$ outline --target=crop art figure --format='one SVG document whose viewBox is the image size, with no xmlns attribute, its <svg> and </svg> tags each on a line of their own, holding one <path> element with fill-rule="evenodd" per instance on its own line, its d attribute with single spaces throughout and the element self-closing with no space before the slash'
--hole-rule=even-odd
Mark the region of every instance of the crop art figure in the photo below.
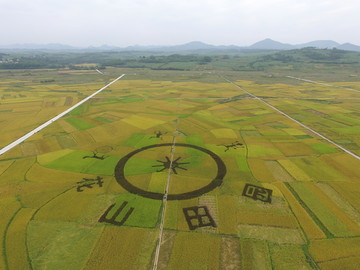
<svg viewBox="0 0 360 270">
<path fill-rule="evenodd" d="M 230 144 L 221 144 L 217 146 L 222 146 L 226 147 L 225 152 L 226 152 L 230 149 L 236 149 L 242 146 L 243 146 L 243 144 L 237 141 L 235 142 L 234 142 Z"/>
<path fill-rule="evenodd" d="M 122 203 L 122 204 L 115 212 L 110 218 L 107 217 L 109 213 L 115 206 L 115 204 L 113 204 L 106 210 L 104 214 L 100 217 L 99 222 L 103 222 L 111 224 L 118 226 L 122 226 L 132 213 L 134 210 L 133 206 L 132 208 L 131 206 L 128 211 L 124 214 L 122 213 L 128 203 L 127 201 L 126 201 Z M 118 221 L 118 220 L 121 216 L 122 215 L 123 215 L 121 221 Z"/>
<path fill-rule="evenodd" d="M 100 160 L 104 160 L 106 158 L 105 155 L 99 156 L 97 156 L 98 153 L 93 151 L 93 156 L 84 156 L 83 159 L 90 158 L 99 159 Z"/>
<path fill-rule="evenodd" d="M 183 208 L 183 211 L 190 230 L 194 230 L 198 228 L 210 226 L 216 228 L 217 226 L 208 209 L 206 206 L 193 206 L 195 207 Z"/>
<path fill-rule="evenodd" d="M 93 188 L 93 185 L 99 185 L 97 186 L 102 187 L 103 182 L 102 180 L 103 178 L 99 176 L 98 175 L 96 179 L 91 179 L 83 178 L 83 180 L 76 183 L 80 185 L 78 186 L 77 187 L 77 192 L 81 192 L 84 190 L 81 188 Z"/>
<path fill-rule="evenodd" d="M 168 132 L 163 133 L 160 131 L 156 131 L 154 132 L 155 136 L 150 137 L 150 139 L 153 138 L 158 138 L 162 139 L 162 136 L 168 133 Z"/>
<path fill-rule="evenodd" d="M 181 159 L 181 157 L 179 157 L 176 159 L 172 161 L 171 161 L 169 157 L 166 156 L 166 161 L 162 161 L 158 160 L 156 161 L 162 163 L 162 165 L 155 165 L 151 167 L 164 167 L 156 172 L 161 172 L 165 170 L 166 169 L 171 169 L 174 174 L 178 174 L 177 173 L 176 169 L 188 170 L 187 169 L 179 166 L 179 165 L 188 164 L 190 163 L 188 162 L 179 162 L 177 161 Z"/>
<path fill-rule="evenodd" d="M 272 190 L 257 186 L 249 184 L 246 184 L 243 191 L 242 195 L 248 197 L 249 197 L 255 200 L 259 200 L 265 202 L 271 203 L 271 200 Z"/>
</svg>

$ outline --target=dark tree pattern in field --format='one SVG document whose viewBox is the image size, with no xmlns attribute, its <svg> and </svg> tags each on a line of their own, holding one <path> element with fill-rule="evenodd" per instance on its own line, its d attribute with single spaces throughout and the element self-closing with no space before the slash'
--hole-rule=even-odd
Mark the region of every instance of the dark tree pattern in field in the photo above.
<svg viewBox="0 0 360 270">
<path fill-rule="evenodd" d="M 183 208 L 183 211 L 190 230 L 194 230 L 198 228 L 210 226 L 216 228 L 217 226 L 214 220 L 210 214 L 208 208 L 205 206 L 193 206 L 195 207 Z"/>
<path fill-rule="evenodd" d="M 118 218 L 120 214 L 124 209 L 128 203 L 127 201 L 126 201 L 122 203 L 122 204 L 116 211 L 111 218 L 107 218 L 107 216 L 112 209 L 115 205 L 116 204 L 112 204 L 104 213 L 100 218 L 99 221 L 101 223 L 103 222 L 118 226 L 122 226 L 126 221 L 135 209 L 132 207 L 129 209 L 120 221 L 117 221 Z"/>
<path fill-rule="evenodd" d="M 156 161 L 162 163 L 162 165 L 155 165 L 151 167 L 163 167 L 163 169 L 157 171 L 157 172 L 161 172 L 165 170 L 166 169 L 171 169 L 173 173 L 177 174 L 176 168 L 177 169 L 187 170 L 188 169 L 179 166 L 179 165 L 188 164 L 190 163 L 188 162 L 176 162 L 182 158 L 180 157 L 179 157 L 171 162 L 171 160 L 166 155 L 166 161 L 162 161 L 158 160 Z"/>
<path fill-rule="evenodd" d="M 249 184 L 246 184 L 243 191 L 242 195 L 253 199 L 255 200 L 259 200 L 264 202 L 271 203 L 272 190 L 257 186 Z"/>
<path fill-rule="evenodd" d="M 84 156 L 83 159 L 92 158 L 102 160 L 103 160 L 107 157 L 105 155 L 99 156 L 97 156 L 98 153 L 94 151 L 92 156 Z"/>
<path fill-rule="evenodd" d="M 226 152 L 230 149 L 236 149 L 242 146 L 243 146 L 243 144 L 237 141 L 235 142 L 234 142 L 230 144 L 221 144 L 217 146 L 222 146 L 226 147 L 225 152 Z"/>
<path fill-rule="evenodd" d="M 168 132 L 163 133 L 160 131 L 156 131 L 154 132 L 155 136 L 151 136 L 150 139 L 153 138 L 160 138 L 162 141 L 162 136 L 168 133 Z"/>
<path fill-rule="evenodd" d="M 81 188 L 89 188 L 89 189 L 93 188 L 93 185 L 99 185 L 97 186 L 102 187 L 103 185 L 102 177 L 98 176 L 94 179 L 83 178 L 83 180 L 76 183 L 78 184 L 77 188 L 77 192 L 83 192 L 83 189 Z"/>
</svg>

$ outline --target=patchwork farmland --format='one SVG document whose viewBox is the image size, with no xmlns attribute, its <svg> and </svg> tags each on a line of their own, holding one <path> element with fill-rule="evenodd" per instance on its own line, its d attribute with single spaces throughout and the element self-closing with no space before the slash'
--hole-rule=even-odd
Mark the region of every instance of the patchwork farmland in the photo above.
<svg viewBox="0 0 360 270">
<path fill-rule="evenodd" d="M 13 80 L 2 70 L 0 86 L 1 148 L 67 109 L 124 73 L 124 77 L 85 103 L 7 152 L 0 157 L 0 234 L 3 240 L 0 258 L 0 269 L 279 269 L 359 269 L 360 262 L 360 83 L 339 81 L 327 86 L 279 76 L 275 83 L 258 82 L 250 78 L 259 74 L 196 72 L 131 70 L 108 68 L 103 75 L 95 71 L 45 70 L 30 71 L 12 71 Z M 346 86 L 358 92 L 332 86 Z M 328 139 L 321 138 L 310 130 L 316 131 Z M 354 154 L 345 153 L 337 144 Z"/>
</svg>

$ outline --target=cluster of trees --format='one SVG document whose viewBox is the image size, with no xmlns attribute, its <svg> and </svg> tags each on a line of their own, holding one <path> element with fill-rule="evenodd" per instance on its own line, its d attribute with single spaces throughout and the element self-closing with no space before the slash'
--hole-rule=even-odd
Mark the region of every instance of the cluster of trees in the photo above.
<svg viewBox="0 0 360 270">
<path fill-rule="evenodd" d="M 130 55 L 132 54 L 127 55 L 123 53 L 108 52 L 106 53 L 47 53 L 43 53 L 31 55 L 27 54 L 21 56 L 17 58 L 17 61 L 9 62 L 0 62 L 0 69 L 20 69 L 53 68 L 62 68 L 67 67 L 71 69 L 91 69 L 95 68 L 102 69 L 108 66 L 113 66 L 133 68 L 147 68 L 161 69 L 161 64 L 167 64 L 176 62 L 183 63 L 190 63 L 205 64 L 210 62 L 213 60 L 211 56 L 195 55 L 182 55 L 178 54 L 166 55 L 160 55 L 156 56 L 152 55 L 148 56 Z M 97 63 L 97 67 L 83 66 L 79 65 L 85 63 Z M 163 67 L 163 69 L 178 69 L 173 67 Z M 6 54 L 1 57 L 7 56 Z"/>
<path fill-rule="evenodd" d="M 173 54 L 169 55 L 158 52 L 154 53 L 148 52 L 117 52 L 113 51 L 105 52 L 54 52 L 50 53 L 40 52 L 29 52 L 9 54 L 0 53 L 0 69 L 25 69 L 50 68 L 91 69 L 103 69 L 108 66 L 124 67 L 129 68 L 147 68 L 159 70 L 190 70 L 202 65 L 212 64 L 212 66 L 237 70 L 263 70 L 275 66 L 280 66 L 301 65 L 314 63 L 337 64 L 357 64 L 360 59 L 360 54 L 355 52 L 351 52 L 334 49 L 328 50 L 324 49 L 304 48 L 303 49 L 268 53 L 242 55 L 236 54 L 221 55 L 211 54 L 207 55 L 201 54 Z M 85 63 L 95 63 L 96 65 L 89 66 L 81 65 Z"/>
<path fill-rule="evenodd" d="M 155 55 L 147 56 L 140 56 L 136 58 L 124 59 L 111 59 L 106 61 L 102 61 L 101 64 L 104 66 L 111 66 L 126 67 L 133 68 L 131 67 L 140 68 L 146 68 L 146 67 L 154 69 L 166 69 L 179 70 L 179 68 L 171 67 L 161 67 L 161 64 L 165 65 L 172 63 L 190 63 L 205 64 L 211 62 L 213 59 L 209 56 L 191 55 L 187 55 L 173 54 L 171 55 L 165 55 L 153 56 Z"/>
</svg>

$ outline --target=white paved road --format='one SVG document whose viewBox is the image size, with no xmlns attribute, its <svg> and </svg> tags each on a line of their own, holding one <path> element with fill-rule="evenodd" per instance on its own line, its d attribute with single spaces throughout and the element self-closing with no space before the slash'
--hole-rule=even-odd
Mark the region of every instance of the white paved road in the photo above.
<svg viewBox="0 0 360 270">
<path fill-rule="evenodd" d="M 307 126 L 295 119 L 290 116 L 284 112 L 278 109 L 261 98 L 257 97 L 233 82 L 225 78 L 223 78 L 227 81 L 240 89 L 255 99 L 256 99 L 268 106 L 279 113 L 283 115 L 289 119 L 295 122 L 304 128 L 310 131 L 314 134 L 334 145 L 348 154 L 354 157 L 359 160 L 360 160 L 360 156 L 354 153 L 349 150 L 338 144 L 321 134 Z"/>
<path fill-rule="evenodd" d="M 74 109 L 87 101 L 102 91 L 115 82 L 122 78 L 126 74 L 123 74 L 117 78 L 91 95 L 82 100 L 70 108 L 51 119 L 46 122 L 28 133 L 23 136 L 15 141 L 6 146 L 0 150 L 0 155 L 4 154 L 5 153 L 11 149 L 24 141 L 33 135 L 52 123 L 65 115 Z"/>
<path fill-rule="evenodd" d="M 103 75 L 104 75 L 104 73 L 97 69 L 95 69 L 97 72 Z"/>
<path fill-rule="evenodd" d="M 168 171 L 167 181 L 165 191 L 162 202 L 163 202 L 160 223 L 158 240 L 155 253 L 153 268 L 151 269 L 156 270 L 158 269 L 158 265 L 161 246 L 163 243 L 163 231 L 165 220 L 166 211 L 167 203 L 167 199 L 169 192 L 170 182 L 171 178 L 172 170 L 171 170 L 173 162 L 175 150 L 176 141 L 176 137 L 178 134 L 178 120 L 176 123 L 176 130 L 174 134 L 173 140 L 171 148 L 171 152 L 170 163 Z"/>
<path fill-rule="evenodd" d="M 288 78 L 294 79 L 306 82 L 311 83 L 327 86 L 337 88 L 343 89 L 351 91 L 360 92 L 360 90 L 355 89 L 347 87 L 338 86 L 325 83 L 323 83 L 319 82 L 306 79 L 290 76 L 285 76 Z"/>
</svg>

